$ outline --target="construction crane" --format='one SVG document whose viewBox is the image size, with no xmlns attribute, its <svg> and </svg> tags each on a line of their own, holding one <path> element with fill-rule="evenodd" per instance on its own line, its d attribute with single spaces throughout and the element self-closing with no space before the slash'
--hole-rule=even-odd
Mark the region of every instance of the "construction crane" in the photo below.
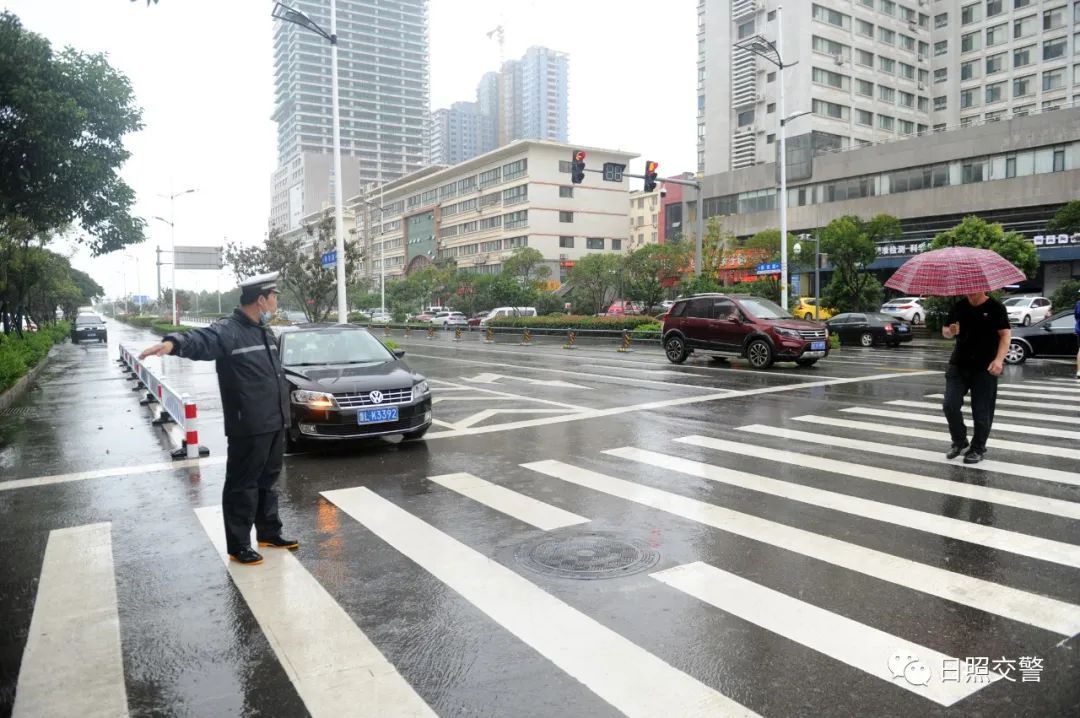
<svg viewBox="0 0 1080 718">
<path fill-rule="evenodd" d="M 497 36 L 497 40 L 499 48 L 499 67 L 501 68 L 505 60 L 505 33 L 503 25 L 499 24 L 493 29 L 486 33 L 488 39 L 492 39 L 493 36 Z"/>
</svg>

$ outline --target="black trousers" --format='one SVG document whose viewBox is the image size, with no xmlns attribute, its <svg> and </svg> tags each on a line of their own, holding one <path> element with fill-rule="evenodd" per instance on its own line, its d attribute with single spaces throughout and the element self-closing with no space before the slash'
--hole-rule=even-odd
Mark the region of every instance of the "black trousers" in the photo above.
<svg viewBox="0 0 1080 718">
<path fill-rule="evenodd" d="M 950 365 L 946 373 L 946 389 L 943 404 L 944 414 L 947 420 L 953 446 L 968 446 L 967 431 L 962 412 L 963 398 L 970 390 L 971 394 L 971 406 L 974 430 L 970 445 L 973 450 L 985 451 L 993 420 L 997 393 L 997 377 L 993 376 L 986 368 L 970 368 Z"/>
<path fill-rule="evenodd" d="M 250 533 L 254 524 L 258 538 L 279 537 L 282 527 L 278 512 L 278 496 L 274 486 L 282 469 L 285 438 L 284 429 L 276 432 L 228 438 L 226 475 L 222 501 L 227 550 L 230 555 L 251 546 Z"/>
</svg>

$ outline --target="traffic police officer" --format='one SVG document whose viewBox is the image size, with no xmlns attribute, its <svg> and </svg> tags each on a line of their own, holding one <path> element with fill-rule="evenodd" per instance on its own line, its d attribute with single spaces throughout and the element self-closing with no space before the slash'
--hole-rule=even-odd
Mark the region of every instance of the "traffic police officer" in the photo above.
<svg viewBox="0 0 1080 718">
<path fill-rule="evenodd" d="M 298 541 L 282 538 L 275 483 L 282 468 L 285 436 L 289 423 L 289 398 L 276 343 L 267 326 L 277 307 L 277 272 L 251 278 L 241 283 L 240 305 L 231 316 L 219 320 L 208 327 L 167 335 L 163 342 L 146 349 L 139 357 L 173 355 L 195 360 L 215 361 L 224 415 L 224 428 L 229 443 L 222 503 L 227 550 L 232 559 L 242 564 L 254 565 L 262 562 L 262 557 L 250 544 L 251 527 L 255 526 L 259 546 L 297 549 Z"/>
</svg>

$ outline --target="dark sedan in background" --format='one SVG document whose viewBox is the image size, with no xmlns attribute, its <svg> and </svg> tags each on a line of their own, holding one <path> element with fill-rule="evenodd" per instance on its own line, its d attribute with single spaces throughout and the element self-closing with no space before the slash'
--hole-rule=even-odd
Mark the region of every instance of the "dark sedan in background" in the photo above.
<svg viewBox="0 0 1080 718">
<path fill-rule="evenodd" d="M 72 343 L 78 343 L 81 341 L 94 341 L 102 343 L 107 342 L 107 326 L 104 320 L 100 316 L 93 314 L 79 314 L 72 325 L 71 334 Z"/>
<path fill-rule="evenodd" d="M 407 439 L 418 439 L 426 433 L 432 422 L 430 387 L 424 377 L 416 373 L 402 360 L 403 350 L 391 351 L 363 327 L 352 325 L 302 325 L 294 327 L 283 327 L 278 338 L 280 355 L 290 390 L 291 418 L 288 440 L 290 451 L 318 442 L 337 441 L 400 434 Z"/>
<path fill-rule="evenodd" d="M 1020 364 L 1030 357 L 1059 357 L 1072 358 L 1076 356 L 1078 349 L 1078 342 L 1075 330 L 1076 323 L 1072 309 L 1053 315 L 1045 320 L 1026 327 L 1016 327 L 1012 329 L 1010 346 L 1005 358 L 1007 364 Z"/>
<path fill-rule="evenodd" d="M 868 312 L 864 313 L 841 313 L 824 322 L 832 333 L 838 334 L 841 344 L 856 344 L 867 348 L 880 343 L 894 347 L 912 340 L 912 334 L 909 326 L 904 322 L 884 313 Z"/>
</svg>

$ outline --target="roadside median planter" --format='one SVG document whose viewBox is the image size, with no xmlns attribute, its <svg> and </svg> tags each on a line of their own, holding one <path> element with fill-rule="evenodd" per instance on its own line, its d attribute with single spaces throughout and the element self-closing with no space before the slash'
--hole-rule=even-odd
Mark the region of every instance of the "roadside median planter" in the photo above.
<svg viewBox="0 0 1080 718">
<path fill-rule="evenodd" d="M 655 319 L 649 316 L 600 317 L 573 315 L 510 317 L 491 320 L 486 325 L 495 328 L 503 328 L 543 330 L 587 330 L 620 332 L 624 330 L 633 330 L 645 325 L 656 324 Z"/>
<path fill-rule="evenodd" d="M 55 344 L 61 343 L 70 335 L 70 324 L 66 322 L 58 322 L 57 324 L 44 326 L 37 332 L 24 331 L 21 339 L 15 332 L 5 335 L 0 333 L 0 393 L 4 392 L 15 384 L 29 371 L 41 363 Z"/>
</svg>

